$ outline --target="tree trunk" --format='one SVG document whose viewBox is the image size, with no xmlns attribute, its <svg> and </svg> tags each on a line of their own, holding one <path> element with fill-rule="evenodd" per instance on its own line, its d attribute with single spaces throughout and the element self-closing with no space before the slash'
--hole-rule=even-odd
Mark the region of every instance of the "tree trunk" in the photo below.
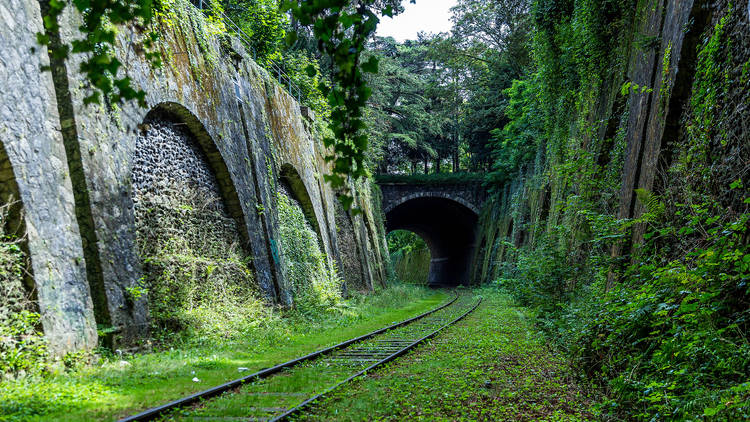
<svg viewBox="0 0 750 422">
<path fill-rule="evenodd" d="M 428 166 L 429 160 L 425 155 L 424 162 L 424 174 L 428 174 Z"/>
</svg>

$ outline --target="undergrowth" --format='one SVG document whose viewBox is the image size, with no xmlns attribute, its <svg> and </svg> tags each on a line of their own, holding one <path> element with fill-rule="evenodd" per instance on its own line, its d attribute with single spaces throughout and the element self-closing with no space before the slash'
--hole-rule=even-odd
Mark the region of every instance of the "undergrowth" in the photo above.
<svg viewBox="0 0 750 422">
<path fill-rule="evenodd" d="M 599 405 L 600 416 L 606 420 L 745 420 L 750 416 L 750 344 L 746 336 L 750 319 L 750 257 L 748 243 L 748 225 L 750 213 L 727 215 L 715 204 L 676 205 L 671 212 L 654 195 L 649 211 L 637 223 L 649 225 L 645 240 L 621 281 L 606 292 L 606 258 L 577 260 L 573 251 L 549 240 L 554 236 L 542 236 L 535 246 L 515 249 L 516 259 L 506 264 L 498 283 L 521 303 L 537 310 L 539 322 L 551 339 L 555 339 L 582 376 L 599 385 L 605 396 Z M 626 228 L 636 222 L 620 222 Z"/>
<path fill-rule="evenodd" d="M 286 268 L 286 275 L 291 287 L 296 308 L 304 313 L 312 312 L 317 308 L 334 308 L 342 301 L 342 281 L 332 260 L 329 260 L 321 248 L 317 234 L 308 221 L 299 204 L 288 196 L 283 190 L 279 190 L 277 197 L 281 256 Z"/>
<path fill-rule="evenodd" d="M 248 267 L 249 257 L 241 246 L 237 223 L 227 215 L 215 198 L 198 189 L 180 185 L 167 189 L 167 193 L 151 198 L 142 198 L 137 204 L 136 209 L 139 251 L 144 263 L 144 276 L 136 286 L 127 290 L 132 301 L 148 299 L 153 335 L 157 341 L 167 343 L 186 337 L 204 340 L 221 339 L 241 335 L 243 328 L 254 325 L 253 321 L 263 314 L 265 305 L 259 297 L 252 273 Z"/>
<path fill-rule="evenodd" d="M 390 254 L 390 258 L 395 275 L 400 281 L 419 285 L 427 285 L 431 255 L 429 249 L 423 239 L 414 233 L 409 231 L 401 230 L 396 230 L 389 233 L 386 238 Z"/>
<path fill-rule="evenodd" d="M 14 377 L 37 373 L 44 370 L 48 356 L 46 343 L 40 331 L 40 316 L 33 301 L 24 285 L 24 276 L 27 270 L 27 256 L 21 248 L 21 239 L 15 232 L 9 232 L 8 218 L 11 204 L 0 206 L 0 296 L 2 300 L 0 307 L 0 374 L 4 377 Z"/>
</svg>

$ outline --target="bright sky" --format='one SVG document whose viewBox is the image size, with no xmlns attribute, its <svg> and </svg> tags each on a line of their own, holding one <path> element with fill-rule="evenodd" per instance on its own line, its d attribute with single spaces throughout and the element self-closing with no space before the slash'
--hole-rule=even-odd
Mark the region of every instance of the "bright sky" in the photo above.
<svg viewBox="0 0 750 422">
<path fill-rule="evenodd" d="M 412 4 L 407 0 L 403 0 L 402 3 L 406 10 L 394 18 L 382 17 L 377 29 L 376 35 L 384 37 L 390 36 L 398 41 L 402 42 L 408 39 L 416 39 L 418 32 L 438 33 L 439 32 L 449 32 L 452 26 L 450 19 L 451 15 L 450 8 L 456 5 L 456 0 L 416 0 L 416 4 Z"/>
</svg>

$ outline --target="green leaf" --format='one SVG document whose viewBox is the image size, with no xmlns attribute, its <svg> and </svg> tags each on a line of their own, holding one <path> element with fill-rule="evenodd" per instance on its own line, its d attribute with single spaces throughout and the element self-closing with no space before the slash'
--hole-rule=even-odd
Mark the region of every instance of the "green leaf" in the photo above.
<svg viewBox="0 0 750 422">
<path fill-rule="evenodd" d="M 361 67 L 364 72 L 371 73 L 377 73 L 378 71 L 378 67 L 379 61 L 376 56 L 371 56 L 366 62 L 361 65 Z"/>
</svg>

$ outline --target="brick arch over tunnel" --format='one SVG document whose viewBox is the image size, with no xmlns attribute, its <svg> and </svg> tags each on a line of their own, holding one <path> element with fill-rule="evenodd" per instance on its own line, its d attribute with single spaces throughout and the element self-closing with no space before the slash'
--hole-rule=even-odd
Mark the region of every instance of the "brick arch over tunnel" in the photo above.
<svg viewBox="0 0 750 422">
<path fill-rule="evenodd" d="M 389 208 L 386 212 L 386 224 L 388 232 L 399 229 L 412 231 L 424 239 L 430 249 L 431 259 L 428 280 L 431 287 L 455 286 L 469 283 L 470 266 L 476 245 L 478 214 L 474 207 L 452 198 L 437 196 L 416 195 Z"/>
<path fill-rule="evenodd" d="M 408 201 L 421 198 L 441 198 L 459 203 L 477 215 L 480 213 L 479 208 L 474 204 L 460 197 L 443 192 L 436 191 L 438 192 L 422 191 L 424 192 L 416 192 L 401 197 L 393 203 L 388 204 L 384 211 L 386 213 L 395 208 Z"/>
</svg>

